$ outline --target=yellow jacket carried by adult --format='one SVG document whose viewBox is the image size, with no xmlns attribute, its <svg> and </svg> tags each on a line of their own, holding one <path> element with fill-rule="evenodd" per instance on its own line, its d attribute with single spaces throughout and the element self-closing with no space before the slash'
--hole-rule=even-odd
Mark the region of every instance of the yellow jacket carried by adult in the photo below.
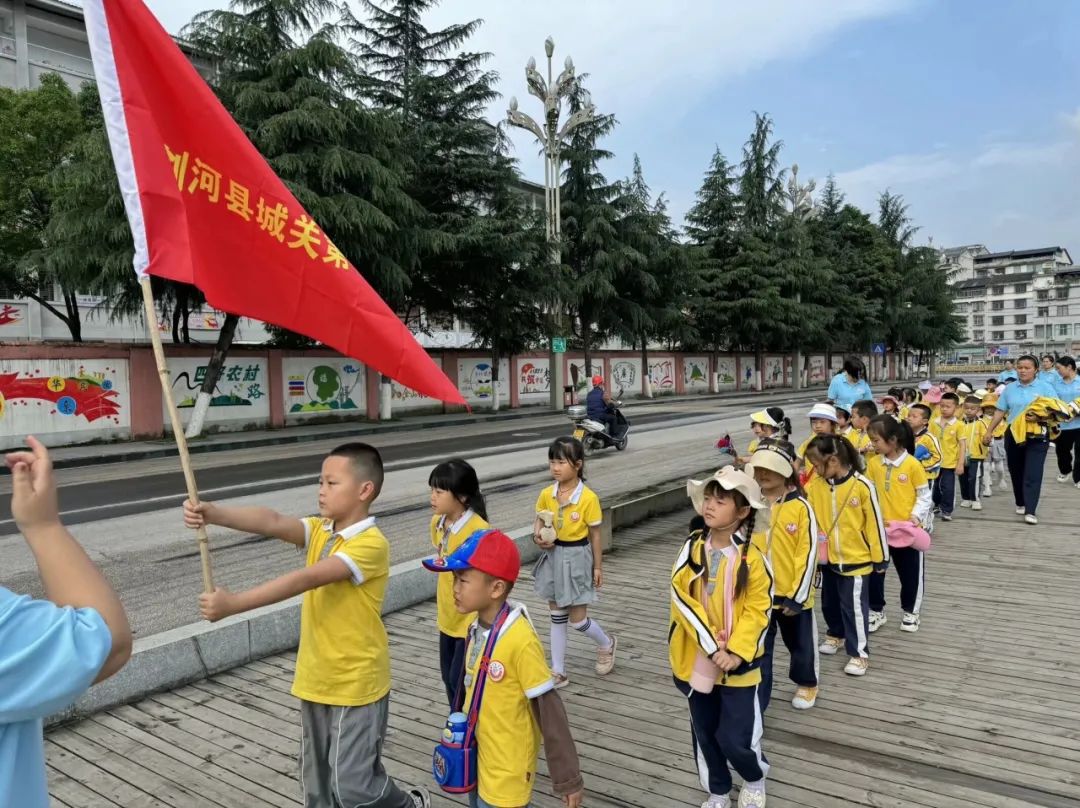
<svg viewBox="0 0 1080 808">
<path fill-rule="evenodd" d="M 698 651 L 710 657 L 721 649 L 717 639 L 725 624 L 723 586 L 717 586 L 711 595 L 706 595 L 709 571 L 706 557 L 705 536 L 701 531 L 694 531 L 683 545 L 672 571 L 669 640 L 669 660 L 674 676 L 681 681 L 689 681 Z M 745 540 L 738 533 L 733 538 L 737 552 L 731 562 L 725 555 L 716 576 L 722 581 L 728 563 L 740 564 L 744 551 L 748 567 L 747 586 L 734 600 L 731 632 L 726 641 L 726 650 L 745 661 L 740 667 L 719 677 L 717 682 L 729 686 L 753 686 L 760 682 L 759 658 L 764 654 L 764 643 L 771 617 L 773 598 L 773 575 L 767 559 L 755 544 L 743 548 Z M 709 612 L 720 618 L 718 625 Z"/>
</svg>

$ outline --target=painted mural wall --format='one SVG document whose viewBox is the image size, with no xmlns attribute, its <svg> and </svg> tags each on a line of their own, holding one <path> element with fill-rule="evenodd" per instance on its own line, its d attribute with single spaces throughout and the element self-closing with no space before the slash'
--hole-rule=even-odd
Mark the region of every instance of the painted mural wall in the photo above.
<svg viewBox="0 0 1080 808">
<path fill-rule="evenodd" d="M 618 396 L 621 388 L 622 392 L 622 398 L 635 398 L 641 396 L 641 359 L 634 357 L 622 357 L 609 360 L 610 372 L 608 378 L 608 386 L 612 396 Z"/>
<path fill-rule="evenodd" d="M 471 403 L 491 402 L 493 391 L 493 377 L 491 360 L 486 358 L 460 358 L 458 362 L 458 388 L 465 399 Z M 510 362 L 509 358 L 501 358 L 499 364 L 499 386 L 501 406 L 509 406 L 509 396 Z"/>
<path fill-rule="evenodd" d="M 266 359 L 233 355 L 228 357 L 213 395 L 206 419 L 207 426 L 225 430 L 238 430 L 250 427 L 268 425 L 270 416 L 268 375 Z M 186 425 L 190 419 L 192 410 L 207 369 L 209 358 L 187 358 L 171 357 L 168 362 L 173 394 L 182 423 Z M 163 401 L 163 413 L 167 425 L 168 415 Z"/>
<path fill-rule="evenodd" d="M 649 377 L 654 394 L 674 394 L 676 389 L 676 364 L 674 356 L 654 356 L 650 355 L 648 360 L 649 368 Z"/>
<path fill-rule="evenodd" d="M 366 417 L 366 374 L 364 365 L 354 360 L 331 357 L 285 357 L 283 361 L 283 390 L 284 411 L 287 419 L 302 420 L 315 416 L 335 415 L 362 418 Z"/>
<path fill-rule="evenodd" d="M 26 435 L 33 434 L 48 445 L 61 445 L 105 439 L 121 439 L 130 437 L 130 406 L 129 367 L 126 359 L 105 360 L 54 359 L 20 360 L 0 360 L 0 446 L 11 447 L 21 444 Z"/>
<path fill-rule="evenodd" d="M 683 390 L 687 393 L 707 393 L 709 389 L 709 361 L 708 357 L 698 356 L 689 356 L 684 358 L 682 371 L 683 379 Z"/>
<path fill-rule="evenodd" d="M 529 357 L 516 359 L 516 379 L 519 401 L 523 404 L 546 404 L 550 399 L 550 359 L 546 357 L 542 358 Z"/>
<path fill-rule="evenodd" d="M 735 357 L 731 356 L 721 356 L 717 358 L 716 370 L 718 378 L 718 389 L 722 391 L 735 389 L 737 384 L 737 365 Z"/>
<path fill-rule="evenodd" d="M 756 363 L 754 355 L 743 355 L 739 357 L 739 381 L 738 386 L 740 390 L 748 390 L 753 389 L 755 382 Z"/>
<path fill-rule="evenodd" d="M 773 388 L 783 386 L 785 382 L 785 361 L 783 356 L 769 356 L 764 359 L 763 376 L 763 385 L 767 388 Z"/>
</svg>

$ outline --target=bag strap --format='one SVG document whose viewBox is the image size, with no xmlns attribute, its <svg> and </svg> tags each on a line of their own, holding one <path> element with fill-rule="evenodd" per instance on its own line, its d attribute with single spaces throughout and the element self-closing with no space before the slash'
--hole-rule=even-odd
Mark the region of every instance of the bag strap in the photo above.
<svg viewBox="0 0 1080 808">
<path fill-rule="evenodd" d="M 836 528 L 841 516 L 849 504 L 850 502 L 850 498 L 845 498 L 844 502 L 835 517 L 832 524 L 826 533 L 825 532 L 826 544 L 830 541 L 832 532 Z"/>
<path fill-rule="evenodd" d="M 487 674 L 491 655 L 501 630 L 509 615 L 509 607 L 504 603 L 490 630 L 479 665 L 469 709 L 467 727 L 463 744 L 466 748 L 470 746 L 474 736 L 483 694 L 486 686 Z"/>
</svg>

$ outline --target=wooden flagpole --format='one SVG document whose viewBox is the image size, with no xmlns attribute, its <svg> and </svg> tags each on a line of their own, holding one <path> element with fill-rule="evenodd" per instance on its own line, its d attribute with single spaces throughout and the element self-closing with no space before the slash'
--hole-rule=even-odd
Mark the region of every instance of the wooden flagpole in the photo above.
<svg viewBox="0 0 1080 808">
<path fill-rule="evenodd" d="M 157 323 L 157 318 L 152 294 L 150 277 L 146 275 L 140 281 L 147 324 L 152 344 L 164 398 L 169 415 L 184 475 L 189 499 L 197 504 L 199 496 L 183 427 L 178 414 L 172 392 L 172 386 Z M 200 556 L 204 591 L 208 593 L 214 590 L 208 535 L 206 529 L 202 526 L 196 533 Z"/>
</svg>

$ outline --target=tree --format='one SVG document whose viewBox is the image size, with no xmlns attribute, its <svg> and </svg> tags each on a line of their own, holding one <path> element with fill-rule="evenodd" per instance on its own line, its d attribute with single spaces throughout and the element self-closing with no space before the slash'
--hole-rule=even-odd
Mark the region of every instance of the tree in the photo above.
<svg viewBox="0 0 1080 808">
<path fill-rule="evenodd" d="M 685 231 L 691 243 L 686 256 L 692 266 L 697 283 L 689 305 L 690 318 L 700 343 L 713 353 L 713 364 L 716 365 L 716 354 L 731 341 L 730 323 L 721 313 L 715 302 L 724 294 L 723 280 L 736 255 L 736 234 L 738 223 L 737 181 L 734 175 L 734 169 L 717 147 L 694 203 L 688 214 Z"/>
<path fill-rule="evenodd" d="M 85 278 L 80 267 L 66 267 L 70 272 L 58 273 L 48 265 L 47 256 L 51 243 L 47 233 L 55 192 L 50 179 L 55 166 L 70 158 L 74 144 L 84 130 L 84 121 L 76 96 L 57 74 L 44 73 L 38 89 L 22 91 L 0 88 L 0 281 L 17 296 L 33 299 L 67 325 L 73 341 L 81 342 L 81 323 L 76 294 Z M 50 289 L 54 283 L 59 285 L 64 299 L 64 311 L 53 305 Z"/>
<path fill-rule="evenodd" d="M 574 129 L 562 150 L 566 166 L 562 181 L 561 198 L 564 262 L 567 269 L 564 287 L 567 307 L 584 355 L 586 377 L 592 375 L 592 352 L 595 344 L 622 327 L 614 305 L 618 297 L 616 280 L 620 273 L 641 259 L 640 254 L 622 240 L 619 230 L 619 185 L 607 182 L 599 164 L 613 155 L 598 143 L 614 129 L 616 121 L 612 114 L 595 116 Z M 574 114 L 586 104 L 585 74 L 579 76 L 569 98 L 570 114 Z"/>
<path fill-rule="evenodd" d="M 231 10 L 202 12 L 184 31 L 185 40 L 215 62 L 214 87 L 221 100 L 273 168 L 337 247 L 388 301 L 403 301 L 410 285 L 408 269 L 413 259 L 410 230 L 420 211 L 404 189 L 404 166 L 398 125 L 385 114 L 365 108 L 347 90 L 359 80 L 352 57 L 337 41 L 337 27 L 323 24 L 324 16 L 339 9 L 329 0 L 234 0 Z M 229 313 L 220 334 L 191 419 L 188 436 L 197 435 L 215 389 L 238 319 Z M 312 340 L 271 325 L 272 340 L 277 344 L 308 346 Z"/>
</svg>

